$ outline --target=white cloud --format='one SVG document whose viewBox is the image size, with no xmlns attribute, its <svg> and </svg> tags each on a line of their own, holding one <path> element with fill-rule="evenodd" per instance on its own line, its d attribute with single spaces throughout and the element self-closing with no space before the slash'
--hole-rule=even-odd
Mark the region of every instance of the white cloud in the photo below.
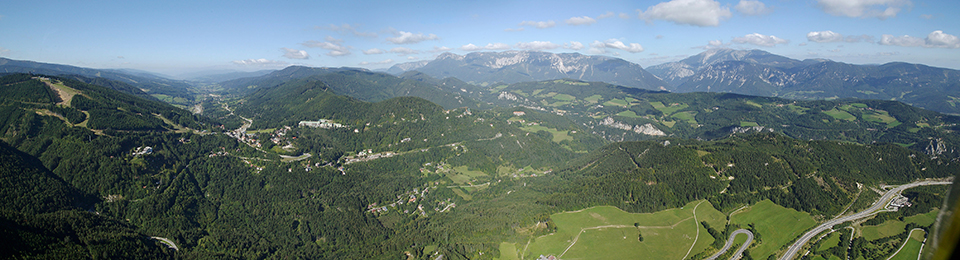
<svg viewBox="0 0 960 260">
<path fill-rule="evenodd" d="M 818 0 L 818 6 L 826 13 L 836 16 L 843 16 L 859 18 L 874 18 L 884 19 L 894 17 L 905 7 L 911 7 L 913 3 L 909 0 Z"/>
<path fill-rule="evenodd" d="M 806 36 L 809 41 L 822 43 L 827 42 L 838 42 L 843 40 L 843 36 L 841 34 L 837 33 L 827 30 L 828 31 L 809 32 Z"/>
<path fill-rule="evenodd" d="M 607 53 L 606 50 L 607 48 L 618 49 L 633 53 L 642 52 L 644 49 L 640 44 L 636 43 L 625 44 L 618 40 L 614 39 L 610 39 L 603 42 L 598 41 L 594 41 L 590 46 L 592 47 L 591 50 L 593 52 Z"/>
<path fill-rule="evenodd" d="M 556 49 L 561 47 L 560 45 L 552 43 L 548 41 L 542 42 L 544 41 L 533 41 L 531 42 L 520 42 L 515 45 L 516 49 L 533 50 L 543 50 Z"/>
<path fill-rule="evenodd" d="M 553 21 L 552 20 L 548 21 L 536 21 L 538 22 L 532 21 L 524 21 L 520 23 L 519 22 L 519 26 L 532 26 L 537 28 L 542 29 L 553 27 L 557 24 Z"/>
<path fill-rule="evenodd" d="M 680 24 L 699 26 L 718 26 L 720 22 L 732 16 L 728 7 L 721 7 L 720 3 L 713 0 L 674 0 L 667 2 L 663 2 L 649 8 L 645 11 L 638 10 L 640 18 L 652 23 L 652 20 L 664 20 Z"/>
<path fill-rule="evenodd" d="M 626 13 L 619 13 L 618 17 L 622 19 L 628 19 L 631 17 Z"/>
<path fill-rule="evenodd" d="M 315 41 L 316 40 L 307 41 L 300 44 L 307 47 L 316 48 L 321 48 L 331 51 L 326 54 L 329 56 L 343 56 L 351 54 L 350 49 L 351 47 L 342 45 L 342 40 L 333 38 L 328 36 L 325 42 Z"/>
<path fill-rule="evenodd" d="M 902 36 L 895 36 L 886 34 L 882 35 L 879 45 L 890 45 L 910 47 L 941 48 L 960 48 L 960 38 L 954 35 L 946 34 L 939 30 L 931 32 L 925 39 L 923 39 L 906 35 Z"/>
<path fill-rule="evenodd" d="M 929 19 L 933 19 L 933 15 L 927 14 L 921 14 L 920 16 L 921 18 L 929 20 Z"/>
<path fill-rule="evenodd" d="M 754 0 L 740 0 L 738 4 L 733 8 L 742 14 L 749 15 L 761 15 L 768 14 L 773 11 L 772 9 L 767 7 L 764 3 Z"/>
<path fill-rule="evenodd" d="M 434 46 L 432 50 L 429 51 L 434 53 L 441 52 L 446 52 L 452 50 L 452 48 L 450 48 L 443 46 L 440 47 Z"/>
<path fill-rule="evenodd" d="M 586 16 L 581 16 L 583 17 L 573 17 L 566 20 L 565 22 L 570 25 L 587 25 L 591 24 L 596 23 L 596 20 L 590 17 Z"/>
<path fill-rule="evenodd" d="M 389 64 L 394 62 L 395 61 L 391 59 L 387 59 L 382 61 L 376 62 L 360 62 L 359 65 L 380 65 Z"/>
<path fill-rule="evenodd" d="M 11 51 L 8 49 L 6 49 L 2 47 L 0 47 L 0 55 L 4 55 L 9 52 Z"/>
<path fill-rule="evenodd" d="M 609 11 L 605 13 L 598 16 L 597 19 L 604 19 L 609 18 L 615 16 L 615 13 Z"/>
<path fill-rule="evenodd" d="M 470 52 L 474 51 L 483 50 L 483 47 L 480 47 L 473 44 L 468 44 L 460 47 L 461 50 L 466 51 L 470 51 Z"/>
<path fill-rule="evenodd" d="M 377 37 L 377 34 L 372 32 L 361 32 L 357 30 L 357 26 L 355 25 L 344 24 L 339 26 L 332 24 L 325 26 L 315 26 L 314 29 L 325 30 L 335 31 L 344 34 L 348 33 L 356 36 L 363 37 Z"/>
<path fill-rule="evenodd" d="M 411 44 L 418 43 L 423 41 L 432 40 L 437 40 L 440 38 L 434 34 L 427 34 L 419 33 L 415 34 L 410 32 L 400 31 L 395 34 L 397 37 L 390 37 L 386 39 L 395 44 Z"/>
<path fill-rule="evenodd" d="M 576 50 L 580 50 L 584 48 L 585 47 L 584 44 L 581 43 L 576 41 L 572 41 L 564 45 L 563 48 L 567 49 Z"/>
<path fill-rule="evenodd" d="M 729 45 L 729 43 L 727 44 L 725 44 L 721 41 L 723 40 L 713 40 L 709 41 L 706 47 L 707 49 L 716 48 L 722 48 Z"/>
<path fill-rule="evenodd" d="M 484 47 L 484 49 L 491 50 L 506 50 L 511 48 L 509 45 L 501 43 L 490 43 Z"/>
<path fill-rule="evenodd" d="M 281 48 L 281 50 L 285 53 L 281 56 L 288 58 L 293 59 L 306 59 L 310 58 L 306 51 L 287 48 Z"/>
<path fill-rule="evenodd" d="M 816 42 L 820 43 L 833 42 L 866 42 L 874 42 L 874 36 L 864 35 L 855 35 L 847 36 L 827 30 L 828 31 L 808 32 L 807 37 L 808 41 Z"/>
<path fill-rule="evenodd" d="M 400 54 L 401 56 L 404 55 L 417 54 L 420 52 L 419 51 L 408 48 L 402 47 L 397 47 L 393 48 L 388 52 Z"/>
<path fill-rule="evenodd" d="M 249 66 L 270 67 L 287 65 L 287 62 L 269 60 L 261 58 L 262 59 L 253 59 L 239 60 L 233 61 L 231 62 L 238 65 Z"/>
<path fill-rule="evenodd" d="M 468 51 L 493 50 L 506 50 L 511 48 L 510 45 L 505 44 L 501 43 L 490 43 L 485 46 L 478 46 L 473 44 L 469 44 L 461 46 L 460 49 L 464 51 Z"/>
<path fill-rule="evenodd" d="M 518 28 L 510 28 L 504 29 L 504 31 L 511 32 L 516 32 L 523 31 L 526 29 L 522 27 Z"/>
<path fill-rule="evenodd" d="M 742 37 L 734 37 L 732 41 L 736 43 L 743 44 L 750 44 L 760 46 L 768 47 L 772 47 L 778 44 L 786 44 L 790 41 L 771 35 L 764 35 L 756 33 L 752 33 L 754 34 L 749 34 Z"/>
<path fill-rule="evenodd" d="M 413 56 L 409 56 L 405 59 L 410 60 L 415 60 L 419 58 Z"/>
<path fill-rule="evenodd" d="M 722 40 L 711 40 L 706 44 L 707 45 L 691 47 L 694 49 L 705 49 L 705 50 L 721 48 L 728 48 L 726 47 L 732 44 L 730 43 L 725 43 L 724 44 Z"/>
<path fill-rule="evenodd" d="M 373 49 L 363 50 L 362 52 L 367 55 L 380 54 L 386 53 L 385 52 L 385 51 L 381 49 L 375 48 L 371 48 Z"/>
</svg>

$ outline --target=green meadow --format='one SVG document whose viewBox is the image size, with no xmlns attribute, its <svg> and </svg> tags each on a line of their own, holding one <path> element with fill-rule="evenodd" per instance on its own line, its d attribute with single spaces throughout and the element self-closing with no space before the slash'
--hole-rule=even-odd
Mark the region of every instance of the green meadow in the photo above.
<svg viewBox="0 0 960 260">
<path fill-rule="evenodd" d="M 656 256 L 668 259 L 680 259 L 687 255 L 688 249 L 691 256 L 706 249 L 714 241 L 698 221 L 706 221 L 712 225 L 723 225 L 726 217 L 706 201 L 694 201 L 681 208 L 670 209 L 653 213 L 628 213 L 611 206 L 600 206 L 577 211 L 552 214 L 551 218 L 557 227 L 557 232 L 536 238 L 529 244 L 525 252 L 520 252 L 524 259 L 534 259 L 540 255 L 552 255 L 567 259 L 628 259 L 643 256 Z M 694 222 L 693 211 L 696 207 L 697 218 Z M 638 239 L 641 234 L 643 238 L 642 242 Z M 518 244 L 517 249 L 523 251 Z"/>
<path fill-rule="evenodd" d="M 793 209 L 786 208 L 775 204 L 769 200 L 763 200 L 740 211 L 731 217 L 731 222 L 745 227 L 752 222 L 762 238 L 762 242 L 754 248 L 750 249 L 751 256 L 756 259 L 765 259 L 770 255 L 776 254 L 783 246 L 788 244 L 801 235 L 807 230 L 815 226 L 816 222 L 810 217 L 809 213 L 799 212 Z"/>
</svg>

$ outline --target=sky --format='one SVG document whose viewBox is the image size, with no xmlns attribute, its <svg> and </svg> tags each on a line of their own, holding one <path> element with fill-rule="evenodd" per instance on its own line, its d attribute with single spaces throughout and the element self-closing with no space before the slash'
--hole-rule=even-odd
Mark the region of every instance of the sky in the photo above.
<svg viewBox="0 0 960 260">
<path fill-rule="evenodd" d="M 359 67 L 379 70 L 403 62 L 431 60 L 443 52 L 462 54 L 479 51 L 532 50 L 618 57 L 645 67 L 678 60 L 713 48 L 758 49 L 795 59 L 820 58 L 855 64 L 880 64 L 899 61 L 960 70 L 960 0 L 690 0 L 630 1 L 213 1 L 0 1 L 0 57 L 94 68 L 120 68 L 144 70 L 174 76 L 197 71 L 277 69 L 296 64 L 314 67 Z"/>
</svg>

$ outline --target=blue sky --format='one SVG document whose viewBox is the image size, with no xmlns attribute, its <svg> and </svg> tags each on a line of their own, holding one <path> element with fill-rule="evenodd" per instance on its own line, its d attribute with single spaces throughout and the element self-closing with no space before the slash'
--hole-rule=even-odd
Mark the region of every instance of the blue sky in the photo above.
<svg viewBox="0 0 960 260">
<path fill-rule="evenodd" d="M 882 0 L 665 0 L 657 1 L 475 1 L 144 1 L 3 1 L 0 5 L 0 57 L 99 68 L 133 68 L 175 75 L 191 71 L 222 69 L 246 70 L 275 69 L 290 66 L 386 68 L 397 63 L 431 59 L 444 51 L 461 54 L 477 51 L 534 50 L 616 56 L 645 67 L 676 60 L 713 48 L 759 49 L 796 59 L 823 58 L 857 64 L 878 64 L 899 61 L 960 69 L 960 1 Z"/>
</svg>

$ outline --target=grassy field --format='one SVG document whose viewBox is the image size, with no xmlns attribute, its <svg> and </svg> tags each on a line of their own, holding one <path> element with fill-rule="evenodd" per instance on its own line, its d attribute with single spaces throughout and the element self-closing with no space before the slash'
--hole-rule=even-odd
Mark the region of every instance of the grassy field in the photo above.
<svg viewBox="0 0 960 260">
<path fill-rule="evenodd" d="M 752 101 L 746 100 L 748 101 L 745 101 L 746 104 L 757 107 L 758 108 L 762 108 L 762 105 L 754 102 Z"/>
<path fill-rule="evenodd" d="M 654 108 L 659 110 L 666 107 L 665 105 L 664 105 L 660 102 L 649 102 L 650 105 L 654 107 Z"/>
<path fill-rule="evenodd" d="M 552 98 L 556 100 L 565 101 L 572 101 L 576 100 L 576 97 L 573 96 L 568 94 L 558 94 L 552 97 Z"/>
<path fill-rule="evenodd" d="M 477 177 L 484 176 L 488 175 L 480 171 L 473 171 L 469 170 L 467 166 L 458 166 L 453 168 L 456 173 L 452 174 L 446 174 L 450 179 L 457 184 L 464 184 L 472 180 Z"/>
<path fill-rule="evenodd" d="M 679 112 L 672 115 L 672 117 L 686 122 L 690 124 L 697 124 L 697 122 L 695 119 L 696 112 L 692 111 L 685 111 L 683 112 Z"/>
<path fill-rule="evenodd" d="M 891 220 L 893 221 L 887 221 L 879 225 L 873 226 L 864 226 L 862 229 L 862 237 L 868 240 L 873 240 L 898 234 L 904 231 L 906 223 L 901 221 Z"/>
<path fill-rule="evenodd" d="M 756 122 L 746 121 L 741 121 L 740 124 L 741 127 L 748 127 L 759 126 Z"/>
<path fill-rule="evenodd" d="M 568 133 L 568 131 L 559 131 L 559 130 L 538 125 L 528 126 L 522 127 L 519 129 L 529 132 L 535 133 L 542 130 L 552 133 L 552 141 L 558 143 L 564 140 L 568 140 L 572 141 L 574 139 Z"/>
<path fill-rule="evenodd" d="M 553 214 L 551 218 L 557 226 L 557 232 L 536 238 L 522 254 L 525 259 L 534 259 L 540 255 L 550 255 L 561 256 L 565 259 L 627 259 L 642 256 L 656 256 L 667 259 L 679 259 L 685 256 L 692 245 L 691 256 L 707 248 L 714 239 L 693 219 L 693 209 L 697 208 L 697 221 L 706 221 L 712 225 L 722 225 L 725 221 L 725 216 L 714 208 L 708 202 L 697 201 L 680 208 L 676 208 L 653 213 L 628 213 L 611 206 L 594 207 L 578 211 Z M 643 243 L 638 240 L 639 233 L 644 237 Z"/>
<path fill-rule="evenodd" d="M 789 104 L 788 107 L 790 110 L 798 114 L 804 114 L 810 109 L 804 107 L 798 106 L 791 104 Z"/>
<path fill-rule="evenodd" d="M 614 106 L 629 107 L 629 102 L 623 99 L 612 99 L 608 101 L 603 103 L 604 106 Z"/>
<path fill-rule="evenodd" d="M 499 247 L 500 254 L 500 258 L 496 258 L 498 259 L 503 260 L 519 260 L 519 258 L 517 254 L 517 247 L 516 243 L 512 243 L 502 242 Z"/>
<path fill-rule="evenodd" d="M 615 115 L 620 116 L 635 118 L 642 118 L 633 111 L 628 110 L 626 111 L 621 112 Z"/>
<path fill-rule="evenodd" d="M 838 111 L 835 107 L 834 109 L 828 111 L 824 111 L 822 112 L 836 119 L 841 120 L 853 121 L 856 120 L 856 117 L 852 115 L 845 111 L 839 110 Z"/>
<path fill-rule="evenodd" d="M 840 231 L 836 231 L 829 234 L 820 244 L 820 247 L 816 250 L 823 250 L 828 249 L 834 247 L 838 245 L 840 241 L 840 236 L 841 232 Z"/>
<path fill-rule="evenodd" d="M 672 105 L 667 107 L 661 108 L 656 108 L 665 114 L 666 115 L 671 115 L 675 113 L 676 111 L 689 107 L 689 105 L 685 104 L 680 104 L 676 105 Z"/>
<path fill-rule="evenodd" d="M 889 115 L 888 111 L 878 110 L 873 111 L 864 111 L 863 118 L 864 120 L 868 121 L 885 123 L 889 128 L 895 127 L 901 124 L 897 119 Z"/>
<path fill-rule="evenodd" d="M 921 245 L 924 239 L 925 232 L 921 230 L 913 230 L 910 235 L 910 239 L 907 239 L 906 243 L 898 253 L 891 258 L 891 260 L 916 260 L 920 252 Z"/>
<path fill-rule="evenodd" d="M 862 229 L 862 236 L 868 240 L 873 240 L 898 234 L 904 231 L 907 223 L 915 223 L 921 226 L 931 225 L 935 220 L 938 211 L 936 210 L 931 211 L 931 212 L 904 218 L 904 221 L 893 220 L 889 220 L 879 225 L 873 226 L 864 226 Z"/>
<path fill-rule="evenodd" d="M 762 237 L 762 242 L 750 251 L 754 259 L 764 259 L 780 250 L 781 246 L 788 244 L 808 229 L 813 227 L 817 224 L 808 213 L 800 212 L 777 205 L 769 200 L 764 200 L 742 210 L 731 218 L 731 222 L 746 227 L 749 223 L 754 223 L 756 230 Z"/>
<path fill-rule="evenodd" d="M 602 100 L 602 96 L 600 95 L 594 95 L 584 98 L 585 101 L 592 103 L 598 103 L 601 98 Z"/>
</svg>

